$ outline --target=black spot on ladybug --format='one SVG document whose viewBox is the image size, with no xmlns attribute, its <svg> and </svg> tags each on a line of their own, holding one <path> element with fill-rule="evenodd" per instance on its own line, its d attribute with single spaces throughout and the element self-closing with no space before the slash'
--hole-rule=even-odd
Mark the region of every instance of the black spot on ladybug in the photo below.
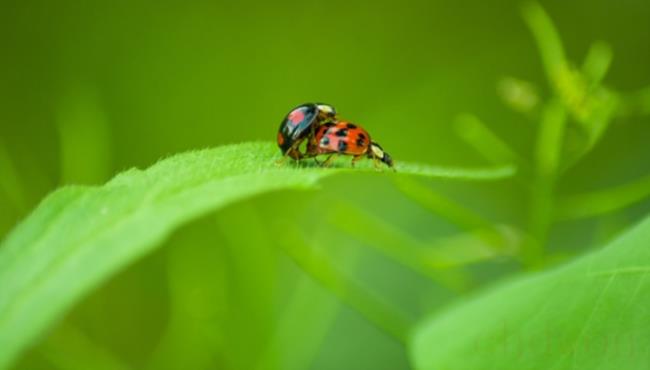
<svg viewBox="0 0 650 370">
<path fill-rule="evenodd" d="M 348 130 L 346 129 L 340 129 L 334 134 L 339 137 L 343 137 L 347 136 L 348 132 Z"/>
<path fill-rule="evenodd" d="M 365 139 L 360 135 L 357 139 L 356 141 L 356 145 L 359 147 L 363 147 L 365 143 Z"/>
<path fill-rule="evenodd" d="M 356 129 L 357 127 L 357 126 L 351 123 L 349 123 L 345 126 L 349 129 Z"/>
<path fill-rule="evenodd" d="M 364 133 L 359 133 L 358 136 L 360 139 L 365 140 L 366 137 Z"/>
<path fill-rule="evenodd" d="M 347 147 L 347 143 L 345 141 L 341 140 L 338 143 L 338 150 L 339 152 L 343 152 L 346 151 Z"/>
<path fill-rule="evenodd" d="M 333 122 L 329 121 L 325 123 L 324 122 L 324 126 L 329 127 L 331 127 L 335 125 Z"/>
<path fill-rule="evenodd" d="M 329 137 L 323 137 L 320 142 L 320 145 L 325 146 L 329 145 L 330 142 Z"/>
</svg>

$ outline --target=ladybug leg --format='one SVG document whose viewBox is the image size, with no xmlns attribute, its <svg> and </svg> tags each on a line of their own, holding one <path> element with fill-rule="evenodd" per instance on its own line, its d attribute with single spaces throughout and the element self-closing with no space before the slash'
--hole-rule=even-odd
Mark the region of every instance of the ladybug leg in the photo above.
<svg viewBox="0 0 650 370">
<path fill-rule="evenodd" d="M 362 158 L 363 158 L 363 155 L 358 155 L 353 157 L 351 163 L 351 167 L 355 167 L 355 163 Z"/>
<path fill-rule="evenodd" d="M 294 161 L 298 161 L 304 157 L 304 155 L 297 149 L 298 145 L 293 145 L 295 146 L 290 147 L 287 151 L 283 156 L 283 157 L 276 161 L 276 165 L 281 166 L 279 165 L 283 165 L 286 162 L 287 158 L 290 158 L 294 160 Z"/>
<path fill-rule="evenodd" d="M 293 152 L 292 158 L 298 160 L 303 158 L 303 154 L 299 151 L 301 150 L 299 149 L 302 142 L 303 141 L 299 141 L 295 143 L 294 144 L 288 154 L 292 154 Z"/>
<path fill-rule="evenodd" d="M 379 171 L 383 170 L 379 159 L 375 158 L 373 158 L 373 164 L 375 169 Z"/>
<path fill-rule="evenodd" d="M 294 143 L 285 154 L 285 157 L 290 157 L 295 160 L 297 161 L 305 157 L 304 156 L 300 151 L 299 148 L 301 143 L 300 141 L 295 143 Z"/>
<path fill-rule="evenodd" d="M 332 153 L 334 154 L 330 154 L 327 159 L 323 162 L 321 164 L 322 167 L 329 167 L 333 158 L 335 158 L 336 154 L 337 153 Z"/>
</svg>

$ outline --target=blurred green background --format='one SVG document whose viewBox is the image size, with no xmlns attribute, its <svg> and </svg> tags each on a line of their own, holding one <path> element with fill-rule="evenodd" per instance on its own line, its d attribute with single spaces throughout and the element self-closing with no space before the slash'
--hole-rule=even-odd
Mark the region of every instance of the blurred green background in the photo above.
<svg viewBox="0 0 650 370">
<path fill-rule="evenodd" d="M 530 82 L 541 100 L 552 94 L 535 43 L 521 16 L 519 1 L 239 1 L 3 1 L 0 5 L 0 233 L 1 238 L 50 191 L 68 184 L 100 184 L 129 167 L 146 167 L 160 159 L 182 151 L 245 141 L 273 141 L 281 119 L 291 108 L 303 102 L 320 101 L 334 105 L 342 117 L 364 125 L 396 161 L 412 161 L 449 166 L 483 166 L 491 162 L 458 136 L 453 124 L 461 113 L 475 114 L 525 160 L 533 158 L 536 129 L 534 114 L 513 111 L 502 99 L 504 78 L 512 77 Z M 319 193 L 277 193 L 247 201 L 182 229 L 160 251 L 130 267 L 87 299 L 25 357 L 19 367 L 27 369 L 151 368 L 234 369 L 408 369 L 406 354 L 400 344 L 371 325 L 315 283 L 273 246 L 286 232 L 267 220 L 274 218 L 301 229 L 312 243 L 324 247 L 340 267 L 416 318 L 455 297 L 520 267 L 506 258 L 483 265 L 474 272 L 478 280 L 459 289 L 456 283 L 431 286 L 427 280 L 363 248 L 368 242 L 342 231 L 335 214 L 350 214 L 348 225 L 366 217 L 392 225 L 411 238 L 423 240 L 454 233 L 455 226 L 398 191 L 391 181 L 371 175 L 327 181 Z M 541 2 L 556 24 L 570 60 L 580 66 L 593 41 L 602 40 L 612 47 L 614 59 L 604 84 L 631 97 L 650 84 L 650 3 L 638 0 L 557 1 Z M 557 194 L 573 194 L 626 183 L 650 174 L 650 120 L 647 113 L 615 118 L 594 151 L 558 181 Z M 497 223 L 526 224 L 526 193 L 514 181 L 480 185 L 427 184 Z M 557 224 L 547 235 L 559 258 L 602 243 L 650 209 L 647 203 L 587 221 Z M 444 271 L 441 280 L 459 282 L 454 271 Z"/>
</svg>

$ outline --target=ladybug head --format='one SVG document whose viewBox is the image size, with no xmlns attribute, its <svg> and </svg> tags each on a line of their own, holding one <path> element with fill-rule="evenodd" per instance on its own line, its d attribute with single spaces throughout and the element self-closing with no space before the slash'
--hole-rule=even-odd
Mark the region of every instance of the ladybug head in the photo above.
<svg viewBox="0 0 650 370">
<path fill-rule="evenodd" d="M 368 153 L 369 157 L 378 159 L 387 165 L 392 168 L 394 165 L 394 163 L 391 156 L 386 152 L 383 149 L 378 143 L 372 141 L 370 145 L 370 150 Z"/>
<path fill-rule="evenodd" d="M 320 103 L 316 103 L 316 105 L 319 111 L 319 115 L 323 118 L 333 118 L 337 115 L 335 108 L 332 106 L 328 104 Z"/>
</svg>

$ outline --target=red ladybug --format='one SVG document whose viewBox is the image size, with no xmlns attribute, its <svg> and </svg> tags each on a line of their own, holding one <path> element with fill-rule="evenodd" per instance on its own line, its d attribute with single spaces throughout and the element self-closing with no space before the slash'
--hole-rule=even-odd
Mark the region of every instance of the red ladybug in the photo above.
<svg viewBox="0 0 650 370">
<path fill-rule="evenodd" d="M 318 127 L 314 135 L 308 143 L 306 156 L 314 157 L 324 154 L 331 154 L 321 165 L 328 165 L 334 156 L 340 154 L 353 156 L 351 165 L 365 156 L 376 161 L 380 161 L 392 168 L 394 165 L 391 156 L 383 150 L 379 144 L 371 140 L 370 136 L 366 130 L 350 122 L 342 121 L 335 123 L 326 123 Z"/>
</svg>

